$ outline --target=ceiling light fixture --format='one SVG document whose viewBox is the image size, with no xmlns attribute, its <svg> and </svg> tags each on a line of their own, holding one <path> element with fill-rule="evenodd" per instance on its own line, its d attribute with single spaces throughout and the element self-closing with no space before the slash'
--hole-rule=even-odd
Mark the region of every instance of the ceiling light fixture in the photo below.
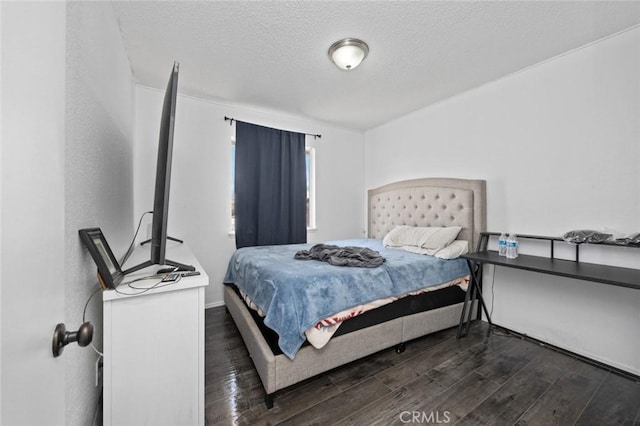
<svg viewBox="0 0 640 426">
<path fill-rule="evenodd" d="M 329 58 L 341 69 L 349 71 L 354 69 L 359 66 L 361 62 L 365 59 L 369 51 L 369 47 L 364 41 L 353 38 L 346 38 L 333 43 L 330 47 L 328 51 Z"/>
</svg>

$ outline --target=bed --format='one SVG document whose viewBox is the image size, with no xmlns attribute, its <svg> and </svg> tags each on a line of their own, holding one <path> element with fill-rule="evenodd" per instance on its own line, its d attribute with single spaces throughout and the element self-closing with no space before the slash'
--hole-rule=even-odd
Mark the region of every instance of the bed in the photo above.
<svg viewBox="0 0 640 426">
<path fill-rule="evenodd" d="M 460 319 L 462 308 L 461 296 L 450 297 L 452 293 L 451 287 L 431 292 L 433 294 L 447 293 L 448 297 L 439 295 L 439 300 L 449 300 L 432 306 L 426 311 L 414 311 L 408 310 L 409 314 L 398 316 L 397 311 L 416 303 L 403 298 L 394 303 L 348 320 L 340 327 L 344 332 L 335 334 L 321 350 L 309 345 L 303 345 L 295 353 L 294 357 L 279 350 L 274 346 L 272 332 L 263 324 L 256 312 L 249 308 L 235 287 L 227 285 L 224 290 L 225 304 L 240 332 L 265 389 L 267 407 L 273 406 L 273 396 L 277 391 L 334 368 L 387 348 L 396 346 L 399 352 L 405 343 L 416 338 L 457 325 Z M 485 181 L 449 178 L 424 178 L 393 183 L 368 191 L 368 237 L 380 241 L 390 231 L 400 225 L 427 227 L 458 226 L 462 228 L 456 239 L 469 241 L 469 248 L 475 248 L 480 234 L 486 227 L 486 206 Z M 395 309 L 396 313 L 383 320 L 380 312 Z M 368 324 L 361 319 L 378 316 L 377 320 Z M 349 323 L 359 323 L 359 327 L 349 327 Z M 428 294 L 419 296 L 428 301 Z"/>
</svg>

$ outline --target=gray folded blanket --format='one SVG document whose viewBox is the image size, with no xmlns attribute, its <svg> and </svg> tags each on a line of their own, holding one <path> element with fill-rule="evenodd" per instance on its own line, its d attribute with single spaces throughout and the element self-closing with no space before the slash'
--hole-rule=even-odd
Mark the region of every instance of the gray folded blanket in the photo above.
<svg viewBox="0 0 640 426">
<path fill-rule="evenodd" d="M 333 245 L 323 244 L 316 244 L 308 250 L 302 250 L 297 252 L 294 256 L 295 259 L 302 260 L 314 260 L 325 261 L 334 266 L 365 267 L 372 268 L 380 266 L 385 262 L 385 258 L 382 257 L 379 252 L 368 248 L 351 246 L 342 247 Z"/>
</svg>

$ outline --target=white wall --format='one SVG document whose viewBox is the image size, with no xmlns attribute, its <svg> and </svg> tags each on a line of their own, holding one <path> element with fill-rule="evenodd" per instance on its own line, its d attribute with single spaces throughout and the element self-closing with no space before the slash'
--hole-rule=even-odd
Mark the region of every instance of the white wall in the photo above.
<svg viewBox="0 0 640 426">
<path fill-rule="evenodd" d="M 607 228 L 627 233 L 640 231 L 640 123 L 640 28 L 635 28 L 416 112 L 365 133 L 365 187 L 369 188 L 401 179 L 429 176 L 448 176 L 486 179 L 488 195 L 488 230 L 527 234 L 560 235 L 570 229 Z M 498 268 L 495 279 L 494 320 L 501 324 L 638 374 L 640 370 L 640 342 L 635 338 L 640 317 L 640 291 L 506 270 Z M 588 250 L 582 256 L 582 260 L 637 267 L 638 251 L 634 249 Z M 538 249 L 524 245 L 523 251 Z"/>
<path fill-rule="evenodd" d="M 95 264 L 78 237 L 79 228 L 100 227 L 118 259 L 126 250 L 133 235 L 133 169 L 134 89 L 131 70 L 111 4 L 107 2 L 67 2 L 66 49 L 66 124 L 64 216 L 65 230 L 65 320 L 68 329 L 74 330 L 81 324 L 84 305 L 91 294 L 98 288 Z M 95 386 L 95 365 L 97 356 L 91 348 L 82 349 L 74 344 L 65 350 L 63 357 L 66 363 L 66 425 L 89 425 L 95 413 L 100 389 Z M 86 319 L 95 325 L 94 345 L 102 350 L 102 298 L 99 292 L 94 297 L 87 309 Z"/>
<path fill-rule="evenodd" d="M 310 145 L 316 147 L 316 178 L 317 231 L 309 233 L 309 243 L 341 238 L 355 238 L 363 236 L 363 193 L 362 133 L 326 126 L 316 122 L 266 111 L 259 111 L 178 95 L 169 216 L 169 235 L 182 239 L 189 245 L 210 277 L 210 283 L 206 295 L 206 306 L 222 304 L 222 282 L 229 258 L 235 249 L 235 239 L 229 236 L 230 226 L 230 198 L 231 178 L 230 147 L 235 128 L 222 118 L 226 115 L 241 120 L 288 130 L 322 134 L 322 139 L 307 138 Z M 152 208 L 158 138 L 163 92 L 140 87 L 136 91 L 135 170 L 134 213 L 135 217 Z M 172 65 L 167 63 L 167 80 Z M 145 233 L 149 235 L 149 224 Z"/>
<path fill-rule="evenodd" d="M 65 19 L 65 3 L 48 3 L 44 4 L 1 2 L 2 17 L 1 39 L 2 73 L 1 115 L 2 126 L 0 138 L 2 148 L 0 188 L 2 209 L 1 228 L 1 280 L 2 286 L 0 343 L 2 380 L 1 385 L 2 425 L 64 424 L 65 392 L 64 359 L 52 359 L 51 340 L 56 323 L 64 321 L 64 165 L 65 129 L 64 125 Z"/>
<path fill-rule="evenodd" d="M 2 117 L 3 119 L 2 110 L 2 86 L 3 88 L 2 79 L 2 45 L 1 41 L 2 33 L 2 11 L 3 9 L 0 5 L 0 176 L 2 176 Z M 3 260 L 2 251 L 2 196 L 2 186 L 0 183 L 0 330 L 2 330 L 2 258 Z M 2 340 L 0 337 L 0 423 L 2 420 L 2 385 L 1 387 L 2 379 Z"/>
<path fill-rule="evenodd" d="M 82 321 L 84 303 L 96 285 L 96 267 L 78 239 L 77 229 L 93 226 L 102 227 L 116 252 L 123 253 L 132 234 L 133 176 L 132 172 L 134 93 L 130 69 L 111 7 L 109 3 L 45 2 L 1 2 L 2 22 L 1 139 L 0 190 L 2 210 L 1 225 L 0 282 L 2 286 L 0 356 L 2 425 L 89 425 L 93 421 L 99 394 L 94 382 L 96 356 L 92 350 L 72 344 L 65 348 L 61 357 L 53 358 L 51 351 L 52 334 L 57 323 L 64 322 L 70 332 L 77 329 Z M 101 298 L 99 293 L 87 311 L 87 319 L 96 325 L 95 345 L 101 348 Z"/>
</svg>

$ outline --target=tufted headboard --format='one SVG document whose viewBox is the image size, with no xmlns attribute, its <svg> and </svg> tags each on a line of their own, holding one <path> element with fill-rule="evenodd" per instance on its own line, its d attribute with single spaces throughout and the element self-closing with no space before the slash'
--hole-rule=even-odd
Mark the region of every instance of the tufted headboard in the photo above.
<svg viewBox="0 0 640 426">
<path fill-rule="evenodd" d="M 472 180 L 452 178 L 423 178 L 392 183 L 368 191 L 368 237 L 381 239 L 392 229 L 398 225 L 421 226 L 461 226 L 462 230 L 458 236 L 459 240 L 468 240 L 470 244 L 470 251 L 475 251 L 479 237 L 479 233 L 486 230 L 486 182 L 482 180 Z"/>
</svg>

